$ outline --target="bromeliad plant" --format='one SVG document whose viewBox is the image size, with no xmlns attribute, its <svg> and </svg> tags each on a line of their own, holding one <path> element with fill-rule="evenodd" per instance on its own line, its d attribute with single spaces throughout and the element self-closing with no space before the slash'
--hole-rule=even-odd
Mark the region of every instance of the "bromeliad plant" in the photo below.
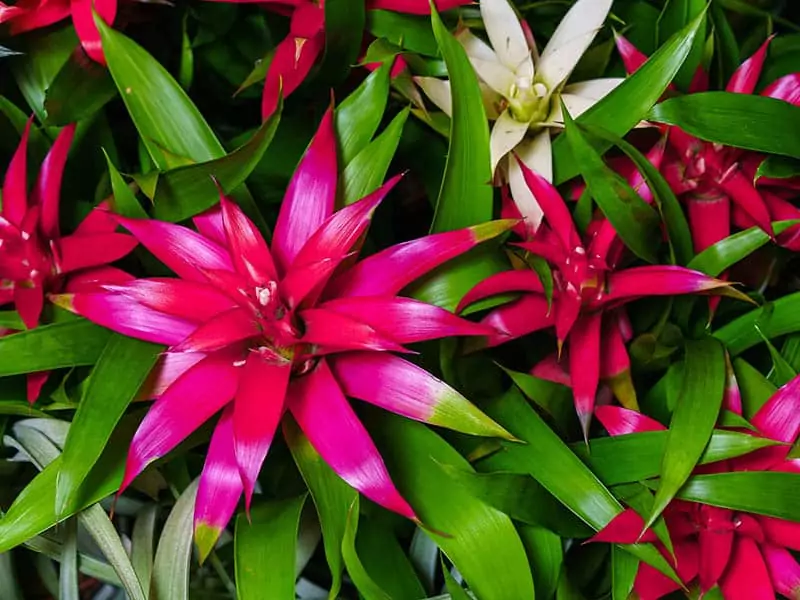
<svg viewBox="0 0 800 600">
<path fill-rule="evenodd" d="M 580 236 L 565 202 L 551 184 L 520 161 L 519 165 L 531 194 L 538 199 L 544 214 L 544 222 L 533 237 L 515 245 L 524 251 L 545 260 L 552 271 L 552 289 L 546 290 L 541 276 L 532 268 L 503 272 L 486 279 L 470 290 L 461 301 L 459 309 L 491 296 L 511 292 L 523 292 L 521 297 L 492 311 L 482 320 L 483 324 L 494 327 L 496 332 L 486 339 L 486 346 L 496 346 L 536 331 L 551 327 L 555 329 L 558 347 L 556 361 L 560 358 L 563 345 L 568 342 L 569 380 L 573 392 L 576 411 L 587 439 L 600 379 L 606 380 L 616 387 L 620 401 L 630 408 L 638 408 L 629 373 L 630 362 L 626 348 L 632 332 L 623 305 L 648 296 L 692 294 L 710 294 L 739 295 L 725 282 L 683 267 L 665 265 L 618 268 L 620 253 L 612 251 L 617 235 L 609 221 L 601 218 L 590 225 L 591 236 L 585 242 Z M 548 366 L 553 364 L 553 357 L 546 359 Z"/>
<path fill-rule="evenodd" d="M 71 125 L 60 132 L 42 164 L 33 190 L 29 194 L 27 160 L 31 120 L 27 121 L 18 147 L 7 169 L 3 185 L 3 203 L 0 212 L 0 305 L 13 304 L 26 328 L 33 329 L 39 324 L 46 294 L 59 292 L 65 285 L 74 290 L 101 281 L 114 281 L 119 277 L 120 271 L 107 265 L 127 255 L 136 245 L 136 240 L 128 235 L 116 232 L 117 224 L 102 211 L 94 211 L 69 235 L 62 235 L 59 220 L 61 182 L 75 128 Z M 34 403 L 48 377 L 47 371 L 28 375 L 27 397 L 29 402 Z"/>
<path fill-rule="evenodd" d="M 772 221 L 795 219 L 800 216 L 800 211 L 786 199 L 794 195 L 800 183 L 797 177 L 784 179 L 761 178 L 757 173 L 758 165 L 766 158 L 761 154 L 701 140 L 675 126 L 663 127 L 669 148 L 662 168 L 672 188 L 685 202 L 696 252 L 700 252 L 730 235 L 732 221 L 742 228 L 757 226 L 773 236 Z M 754 94 L 758 85 L 772 38 L 768 38 L 757 51 L 737 68 L 726 85 L 725 91 L 738 94 Z M 800 73 L 791 73 L 771 82 L 759 93 L 763 96 L 800 106 Z M 648 59 L 627 40 L 619 34 L 615 39 L 627 71 L 632 74 Z M 708 74 L 699 66 L 689 93 L 708 92 Z M 797 251 L 797 228 L 781 233 L 780 241 Z"/>
<path fill-rule="evenodd" d="M 778 594 L 794 599 L 800 592 L 800 565 L 790 551 L 800 551 L 800 524 L 790 521 L 744 510 L 732 510 L 698 502 L 675 500 L 665 512 L 666 523 L 674 548 L 676 566 L 683 584 L 688 586 L 696 581 L 703 595 L 718 585 L 726 599 L 770 600 Z M 788 458 L 790 448 L 784 444 L 793 444 L 800 433 L 800 375 L 780 388 L 750 420 L 754 430 L 751 434 L 774 441 L 776 445 L 732 460 L 706 465 L 698 469 L 698 474 L 709 475 L 740 472 L 800 473 L 800 460 Z M 659 422 L 623 408 L 608 406 L 598 409 L 597 417 L 612 436 L 666 429 Z M 642 536 L 644 521 L 633 509 L 628 509 L 595 537 L 594 541 L 617 543 L 634 543 L 640 539 L 657 542 L 656 534 L 649 530 Z M 633 588 L 642 600 L 656 600 L 680 588 L 680 583 L 671 580 L 647 565 L 641 565 Z"/>
<path fill-rule="evenodd" d="M 535 171 L 548 180 L 552 180 L 551 133 L 563 128 L 562 101 L 573 117 L 577 117 L 612 91 L 622 80 L 618 78 L 604 78 L 566 85 L 567 80 L 603 25 L 611 6 L 610 0 L 580 0 L 567 12 L 540 56 L 529 26 L 518 18 L 512 6 L 505 0 L 481 0 L 480 11 L 491 47 L 466 28 L 456 34 L 483 85 L 485 110 L 493 122 L 490 142 L 492 174 L 499 169 L 498 179 L 510 186 L 511 194 L 531 230 L 535 232 L 543 216 L 543 209 L 526 184 L 520 163 Z M 418 77 L 416 81 L 434 104 L 450 115 L 452 102 L 449 82 L 429 77 Z M 514 161 L 512 153 L 520 159 Z"/>
<path fill-rule="evenodd" d="M 800 597 L 799 311 L 800 121 L 796 6 L 775 0 L 748 3 L 684 0 L 572 0 L 522 3 L 509 0 L 206 1 L 136 4 L 111 0 L 9 0 L 0 6 L 0 494 L 0 600 L 27 598 L 169 600 L 457 599 L 510 600 L 693 598 L 735 600 Z"/>
<path fill-rule="evenodd" d="M 345 397 L 361 399 L 406 417 L 476 435 L 511 437 L 455 390 L 417 366 L 390 352 L 409 352 L 403 345 L 445 337 L 486 334 L 489 330 L 435 306 L 397 295 L 410 283 L 447 260 L 504 231 L 509 223 L 500 221 L 400 244 L 358 262 L 356 256 L 375 210 L 400 179 L 396 177 L 365 198 L 334 213 L 338 171 L 332 112 L 329 108 L 289 186 L 276 224 L 271 250 L 255 226 L 235 203 L 221 194 L 220 206 L 194 219 L 198 231 L 156 220 L 117 219 L 136 239 L 179 276 L 98 285 L 97 289 L 51 297 L 55 303 L 123 334 L 168 345 L 152 394 L 158 398 L 133 438 L 120 491 L 124 490 L 153 461 L 162 457 L 221 409 L 200 481 L 195 510 L 195 535 L 202 560 L 208 555 L 236 508 L 243 490 L 248 511 L 259 472 L 285 411 L 291 414 L 318 453 L 340 477 L 375 503 L 415 521 L 416 513 L 396 489 L 372 440 Z"/>
</svg>

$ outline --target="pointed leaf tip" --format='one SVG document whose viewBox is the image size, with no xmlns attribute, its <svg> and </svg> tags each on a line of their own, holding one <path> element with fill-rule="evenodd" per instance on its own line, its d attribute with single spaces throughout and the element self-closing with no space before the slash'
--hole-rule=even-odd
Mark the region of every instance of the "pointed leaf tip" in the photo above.
<svg viewBox="0 0 800 600">
<path fill-rule="evenodd" d="M 198 551 L 198 562 L 202 565 L 216 545 L 221 533 L 221 529 L 214 527 L 209 524 L 203 522 L 195 523 L 194 536 L 195 544 Z"/>
</svg>

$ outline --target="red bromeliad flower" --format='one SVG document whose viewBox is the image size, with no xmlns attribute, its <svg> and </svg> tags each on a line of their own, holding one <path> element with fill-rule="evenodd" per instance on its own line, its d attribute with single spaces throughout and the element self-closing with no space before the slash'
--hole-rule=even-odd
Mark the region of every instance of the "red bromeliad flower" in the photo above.
<svg viewBox="0 0 800 600">
<path fill-rule="evenodd" d="M 647 296 L 705 293 L 738 295 L 727 283 L 686 268 L 675 266 L 645 266 L 618 270 L 611 250 L 617 234 L 606 219 L 594 222 L 586 243 L 579 235 L 565 202 L 551 184 L 520 162 L 527 185 L 541 207 L 546 221 L 533 237 L 515 245 L 545 259 L 553 270 L 553 285 L 552 307 L 546 298 L 541 280 L 533 270 L 525 269 L 503 272 L 488 278 L 474 287 L 462 300 L 457 312 L 476 301 L 502 293 L 523 292 L 521 297 L 490 312 L 481 322 L 497 330 L 484 341 L 486 346 L 495 346 L 538 330 L 554 326 L 560 349 L 568 338 L 571 381 L 576 409 L 586 435 L 588 431 L 600 379 L 617 380 L 628 372 L 630 363 L 625 344 L 629 329 L 620 307 L 626 303 Z"/>
<path fill-rule="evenodd" d="M 11 33 L 15 35 L 48 26 L 65 19 L 71 17 L 77 34 L 83 48 L 90 57 L 101 64 L 105 64 L 99 32 L 94 22 L 92 8 L 109 24 L 113 24 L 117 11 L 117 0 L 21 0 L 12 6 L 0 2 L 0 24 L 7 22 Z"/>
<path fill-rule="evenodd" d="M 774 600 L 776 593 L 793 599 L 800 597 L 800 566 L 789 550 L 800 551 L 800 524 L 772 517 L 679 500 L 674 500 L 663 514 L 675 549 L 678 574 L 686 586 L 696 580 L 703 593 L 719 584 L 725 600 Z M 751 422 L 761 436 L 785 444 L 759 450 L 738 458 L 699 467 L 697 473 L 717 473 L 735 471 L 776 471 L 800 473 L 800 460 L 786 458 L 800 431 L 800 376 L 783 386 L 756 414 Z M 612 436 L 665 429 L 660 423 L 636 412 L 613 406 L 597 408 L 597 417 Z M 628 508 L 592 539 L 612 543 L 634 543 L 638 541 L 644 525 L 642 517 Z M 633 589 L 641 600 L 654 600 L 679 589 L 679 585 L 648 565 L 641 563 Z M 655 534 L 648 530 L 641 541 L 658 542 Z"/>
<path fill-rule="evenodd" d="M 0 305 L 14 303 L 25 326 L 30 329 L 38 325 L 46 293 L 59 291 L 64 284 L 64 275 L 78 272 L 69 285 L 74 288 L 99 279 L 115 279 L 120 272 L 109 267 L 99 268 L 123 257 L 135 247 L 136 241 L 131 236 L 115 232 L 117 225 L 101 211 L 93 211 L 71 235 L 61 236 L 59 224 L 59 209 L 61 181 L 69 149 L 75 130 L 75 125 L 66 126 L 60 133 L 42 164 L 33 192 L 29 196 L 27 188 L 27 149 L 31 120 L 23 132 L 22 138 L 5 174 L 0 215 Z M 47 373 L 30 374 L 28 381 L 28 401 L 34 403 L 47 377 Z"/>
<path fill-rule="evenodd" d="M 268 119 L 277 108 L 279 95 L 285 98 L 294 92 L 306 78 L 325 48 L 325 23 L 324 0 L 258 0 L 213 0 L 264 4 L 269 10 L 291 17 L 289 34 L 276 46 L 274 55 L 267 71 L 262 101 L 262 119 Z M 430 3 L 426 0 L 366 0 L 367 9 L 379 9 L 418 15 L 430 15 Z M 471 0 L 437 0 L 436 5 L 439 11 L 444 11 L 471 2 Z M 396 60 L 393 75 L 402 70 L 405 63 L 401 60 Z"/>
<path fill-rule="evenodd" d="M 758 188 L 753 183 L 756 167 L 765 158 L 758 153 L 703 141 L 674 126 L 663 126 L 669 146 L 663 171 L 673 190 L 682 197 L 686 204 L 696 252 L 701 251 L 730 235 L 732 218 L 737 225 L 747 227 L 756 225 L 772 235 L 772 221 L 776 220 L 800 218 L 800 210 L 787 201 L 784 192 L 788 190 L 795 195 L 800 183 L 800 177 L 789 181 L 760 179 Z M 737 69 L 726 86 L 726 91 L 734 93 L 753 94 L 761 74 L 771 37 L 759 49 Z M 760 94 L 800 106 L 800 72 L 781 77 L 766 87 Z M 616 36 L 617 46 L 629 73 L 634 72 L 648 59 L 622 36 Z M 690 92 L 708 91 L 708 77 L 701 67 L 696 73 Z M 781 234 L 779 241 L 800 248 L 800 228 L 793 228 Z"/>
<path fill-rule="evenodd" d="M 195 532 L 202 554 L 206 555 L 231 517 L 243 490 L 248 507 L 257 477 L 283 413 L 288 409 L 320 455 L 344 480 L 376 503 L 414 520 L 415 514 L 393 485 L 379 453 L 345 397 L 355 397 L 407 417 L 477 435 L 510 436 L 451 387 L 392 352 L 407 352 L 403 344 L 450 336 L 487 334 L 490 330 L 437 307 L 397 295 L 402 288 L 441 263 L 508 229 L 511 223 L 500 221 L 402 243 L 357 262 L 355 256 L 377 206 L 399 178 L 392 180 L 363 200 L 334 212 L 337 183 L 337 165 L 332 113 L 329 109 L 288 187 L 275 228 L 271 249 L 238 206 L 222 195 L 221 206 L 194 219 L 198 231 L 160 221 L 117 218 L 139 241 L 180 277 L 153 278 L 97 287 L 94 291 L 56 296 L 54 302 L 122 334 L 169 345 L 151 394 L 157 399 L 132 440 L 121 491 L 150 463 L 168 452 L 214 414 L 223 411 L 213 434 L 195 505 Z"/>
</svg>

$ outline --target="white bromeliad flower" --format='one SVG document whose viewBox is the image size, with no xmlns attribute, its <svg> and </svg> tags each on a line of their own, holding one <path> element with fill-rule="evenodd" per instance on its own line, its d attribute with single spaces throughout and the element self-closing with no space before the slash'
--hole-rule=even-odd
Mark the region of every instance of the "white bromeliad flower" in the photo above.
<svg viewBox="0 0 800 600">
<path fill-rule="evenodd" d="M 576 117 L 590 108 L 622 82 L 622 78 L 603 78 L 565 85 L 566 81 L 602 26 L 614 0 L 578 0 L 565 16 L 540 56 L 527 24 L 521 22 L 507 0 L 480 0 L 480 10 L 491 46 L 464 28 L 456 36 L 464 48 L 480 80 L 488 118 L 494 121 L 490 139 L 492 172 L 509 184 L 512 197 L 531 230 L 535 231 L 542 219 L 542 211 L 525 183 L 520 166 L 510 155 L 512 151 L 531 169 L 552 182 L 551 130 L 563 128 L 562 100 L 572 116 Z M 433 103 L 449 115 L 451 111 L 450 81 L 427 77 L 417 77 L 416 81 Z"/>
</svg>

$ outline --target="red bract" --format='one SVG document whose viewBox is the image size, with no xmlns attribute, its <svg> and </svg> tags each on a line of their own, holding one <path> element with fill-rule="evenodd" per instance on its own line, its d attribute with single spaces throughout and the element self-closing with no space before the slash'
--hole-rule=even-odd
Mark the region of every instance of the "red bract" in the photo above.
<svg viewBox="0 0 800 600">
<path fill-rule="evenodd" d="M 59 209 L 61 180 L 75 128 L 73 124 L 62 130 L 41 166 L 33 192 L 29 194 L 27 188 L 27 149 L 31 120 L 26 126 L 19 145 L 7 169 L 3 185 L 3 201 L 0 213 L 0 305 L 13 303 L 26 327 L 32 329 L 38 325 L 46 293 L 59 291 L 64 282 L 64 275 L 78 272 L 72 286 L 79 286 L 84 282 L 110 278 L 115 280 L 124 274 L 111 268 L 97 268 L 122 258 L 135 247 L 136 242 L 130 235 L 115 233 L 116 223 L 102 211 L 94 211 L 71 235 L 61 236 L 59 225 Z M 34 403 L 47 376 L 46 372 L 29 376 L 28 400 Z"/>
<path fill-rule="evenodd" d="M 764 157 L 757 153 L 703 141 L 674 126 L 664 127 L 670 149 L 663 164 L 663 172 L 674 191 L 681 196 L 687 206 L 689 220 L 696 253 L 701 251 L 730 235 L 732 218 L 737 225 L 747 227 L 756 225 L 772 235 L 772 220 L 800 218 L 800 211 L 781 196 L 783 189 L 797 190 L 800 181 L 760 180 L 758 189 L 753 182 L 756 168 Z M 747 60 L 735 71 L 725 90 L 734 93 L 753 94 L 762 71 L 771 37 Z M 760 94 L 800 106 L 800 72 L 782 77 L 765 88 Z M 617 45 L 629 73 L 636 71 L 647 58 L 621 36 L 617 36 Z M 690 91 L 695 92 L 707 91 L 708 83 L 706 74 L 699 68 Z M 800 241 L 794 240 L 798 233 L 798 227 L 783 233 L 779 241 L 800 246 Z"/>
<path fill-rule="evenodd" d="M 485 335 L 488 329 L 434 306 L 397 295 L 401 289 L 433 268 L 509 228 L 510 222 L 495 222 L 398 244 L 358 262 L 356 256 L 375 209 L 399 178 L 395 178 L 369 196 L 336 212 L 337 164 L 332 109 L 327 112 L 284 197 L 270 249 L 254 225 L 231 200 L 221 196 L 221 207 L 194 219 L 198 231 L 160 221 L 118 218 L 120 223 L 180 277 L 143 279 L 97 287 L 93 292 L 59 295 L 53 301 L 123 334 L 169 345 L 151 392 L 157 398 L 132 441 L 121 491 L 152 461 L 164 455 L 213 415 L 221 410 L 201 479 L 195 510 L 195 532 L 203 557 L 208 553 L 234 511 L 243 490 L 249 506 L 256 479 L 284 411 L 288 410 L 325 461 L 348 483 L 378 504 L 414 520 L 414 511 L 395 489 L 378 451 L 345 396 L 354 397 L 410 418 L 472 434 L 509 437 L 507 433 L 454 390 L 422 369 L 390 352 L 408 352 L 402 345 L 446 336 Z"/>
<path fill-rule="evenodd" d="M 800 593 L 800 566 L 788 550 L 800 551 L 800 524 L 776 518 L 684 501 L 674 500 L 663 514 L 675 549 L 678 574 L 686 586 L 696 580 L 704 593 L 718 584 L 726 600 L 773 600 L 778 594 L 795 599 Z M 782 387 L 753 417 L 752 422 L 760 436 L 785 444 L 793 444 L 800 432 L 800 376 Z M 760 450 L 738 458 L 700 467 L 697 473 L 716 473 L 734 471 L 784 471 L 800 473 L 800 460 L 786 460 L 791 446 L 781 445 Z M 618 407 L 598 407 L 597 417 L 612 436 L 665 429 L 661 424 L 641 414 Z M 639 539 L 644 523 L 640 515 L 628 508 L 592 540 L 614 543 L 634 543 Z M 679 589 L 679 585 L 648 565 L 641 564 L 633 588 L 641 600 L 654 600 Z M 643 540 L 656 541 L 655 535 L 648 530 Z"/>
<path fill-rule="evenodd" d="M 101 64 L 105 64 L 99 32 L 95 24 L 92 12 L 93 7 L 107 24 L 112 24 L 116 16 L 117 8 L 117 0 L 21 0 L 11 7 L 0 2 L 0 23 L 8 22 L 10 32 L 14 35 L 41 28 L 46 27 L 71 16 L 77 34 L 83 48 L 90 57 Z"/>
<path fill-rule="evenodd" d="M 273 58 L 267 71 L 262 101 L 262 119 L 268 119 L 277 108 L 279 96 L 286 98 L 295 91 L 306 78 L 325 48 L 325 10 L 324 1 L 299 0 L 221 0 L 215 1 L 254 2 L 263 3 L 268 9 L 277 13 L 291 16 L 290 29 L 289 34 L 276 46 Z M 380 9 L 419 15 L 430 14 L 430 3 L 426 0 L 367 0 L 367 9 Z M 469 3 L 472 0 L 440 0 L 435 4 L 440 11 Z M 403 60 L 397 60 L 392 72 L 393 76 L 403 69 Z"/>
<path fill-rule="evenodd" d="M 617 270 L 615 260 L 608 260 L 616 235 L 609 222 L 603 219 L 594 223 L 588 240 L 582 240 L 564 201 L 553 186 L 520 162 L 527 185 L 543 210 L 546 223 L 527 241 L 517 244 L 520 248 L 545 259 L 553 270 L 554 284 L 552 306 L 548 304 L 541 281 L 536 273 L 528 269 L 504 272 L 491 277 L 478 284 L 461 300 L 459 310 L 481 299 L 506 292 L 523 292 L 521 297 L 490 312 L 481 322 L 497 330 L 485 340 L 485 345 L 495 346 L 529 333 L 554 326 L 560 348 L 568 339 L 571 382 L 577 412 L 586 434 L 590 422 L 600 378 L 612 380 L 627 376 L 629 360 L 625 344 L 627 333 L 626 320 L 620 316 L 620 307 L 629 301 L 648 296 L 702 293 L 736 294 L 727 283 L 686 268 L 675 266 L 646 266 Z"/>
</svg>

